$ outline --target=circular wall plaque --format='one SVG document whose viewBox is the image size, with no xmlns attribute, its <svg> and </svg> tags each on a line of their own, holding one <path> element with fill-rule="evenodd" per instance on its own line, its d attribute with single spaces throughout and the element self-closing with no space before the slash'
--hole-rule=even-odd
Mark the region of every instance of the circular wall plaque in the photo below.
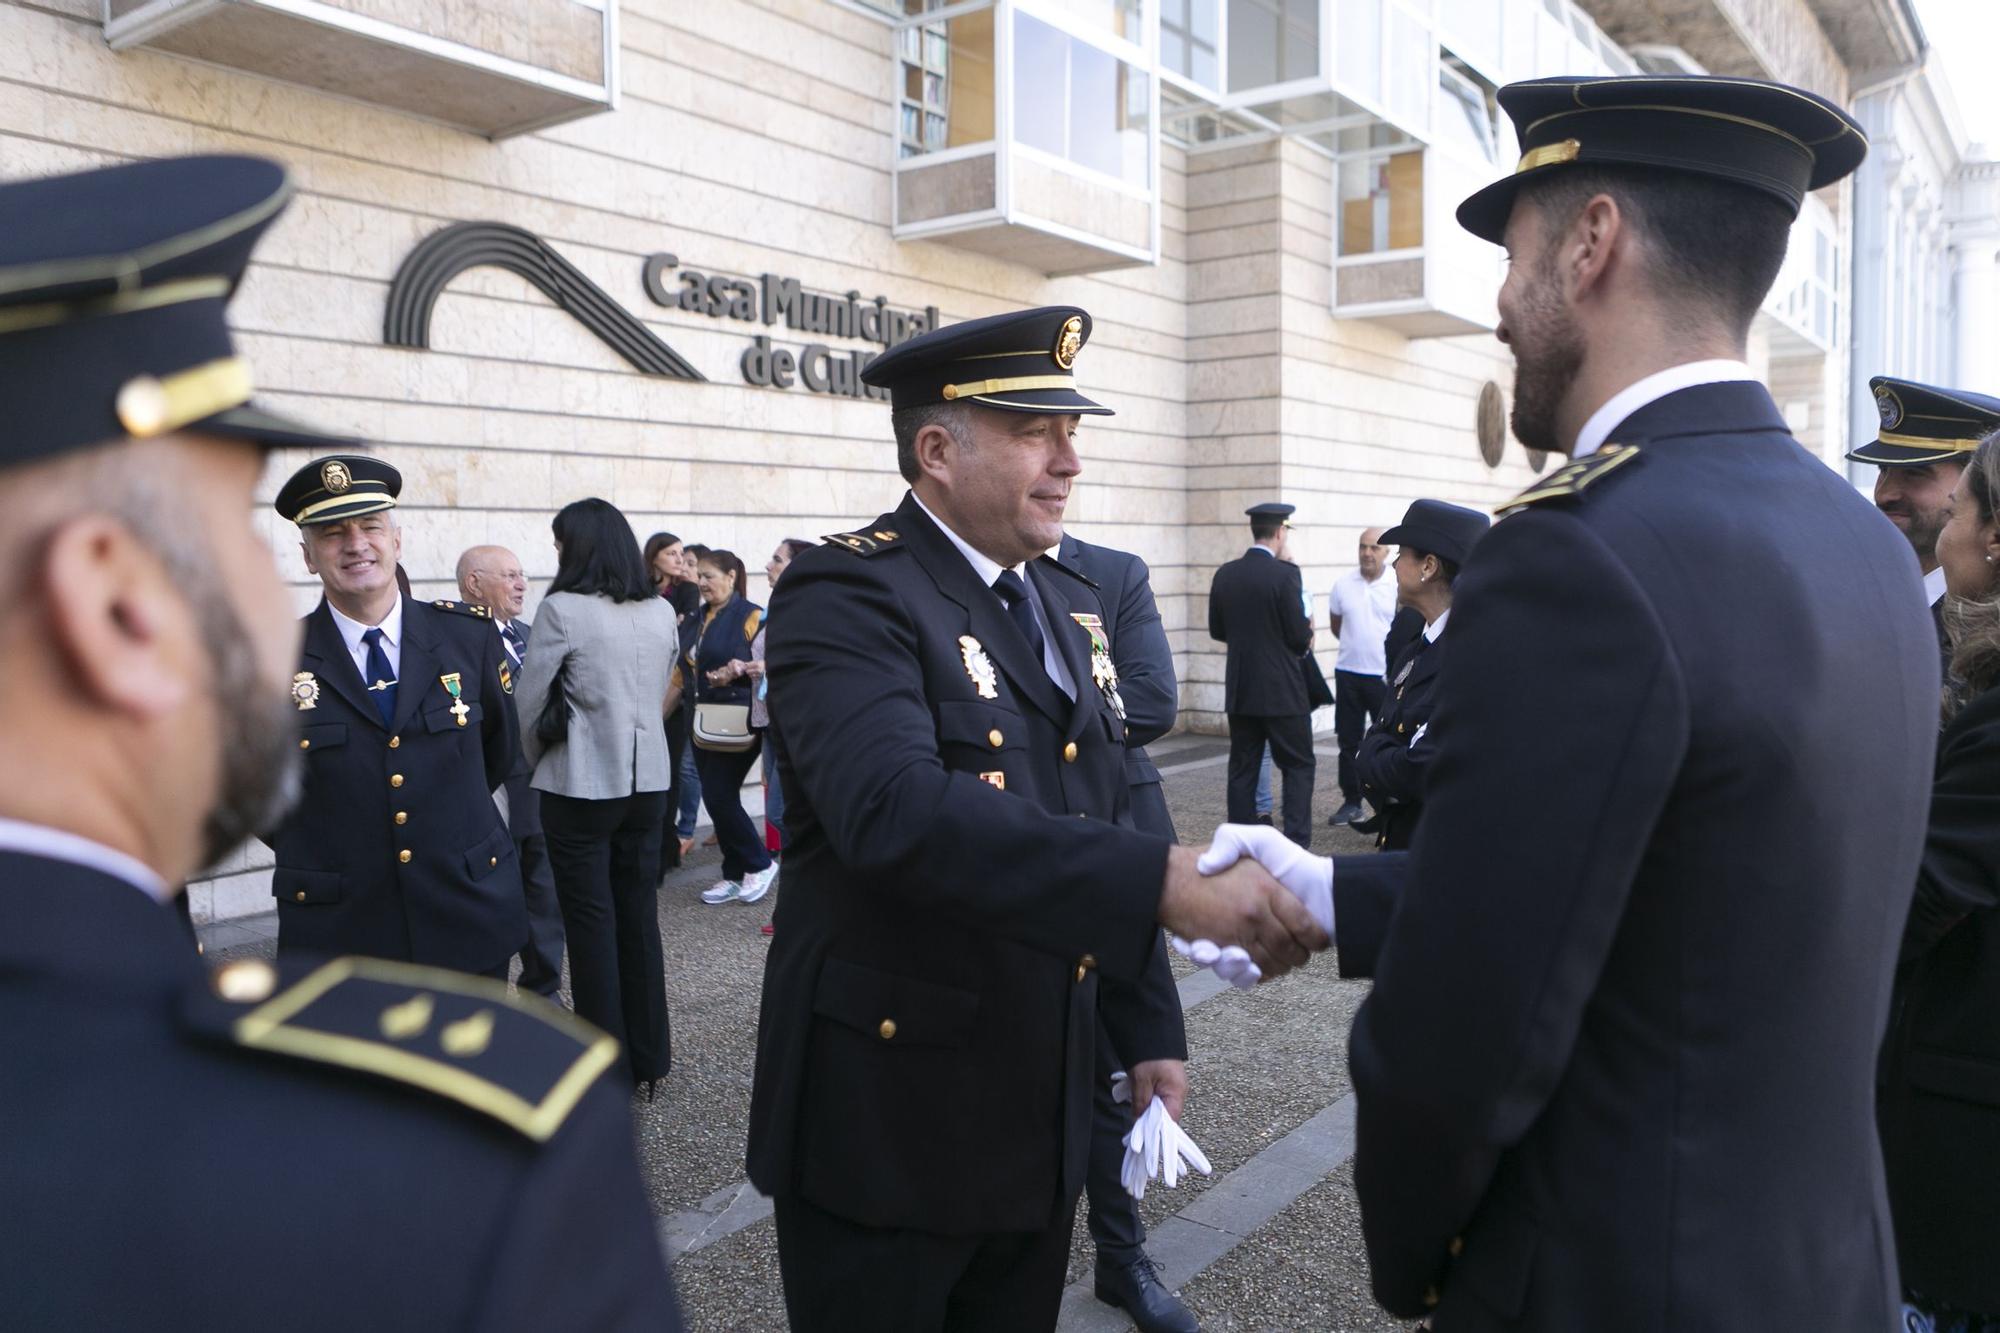
<svg viewBox="0 0 2000 1333">
<path fill-rule="evenodd" d="M 1482 387 L 1477 400 L 1476 421 L 1476 434 L 1480 456 L 1489 468 L 1499 468 L 1504 456 L 1507 434 L 1503 393 L 1497 383 L 1488 380 Z"/>
</svg>

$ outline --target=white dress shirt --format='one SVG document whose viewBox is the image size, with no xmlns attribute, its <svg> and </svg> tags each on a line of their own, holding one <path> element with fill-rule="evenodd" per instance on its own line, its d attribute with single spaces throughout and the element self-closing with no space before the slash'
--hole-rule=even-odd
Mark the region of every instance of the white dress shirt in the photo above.
<svg viewBox="0 0 2000 1333">
<path fill-rule="evenodd" d="M 1041 602 L 1040 595 L 1023 562 L 1010 568 L 1029 590 L 1028 603 L 1043 634 L 1043 664 L 1048 675 L 1073 702 L 1077 696 L 1075 683 L 1057 649 L 1049 615 Z M 1007 569 L 964 541 L 956 532 L 917 497 L 913 491 L 911 497 L 967 560 L 981 583 L 991 590 L 996 579 Z M 1006 600 L 995 590 L 992 595 L 1006 608 Z"/>
<path fill-rule="evenodd" d="M 1756 380 L 1748 364 L 1736 360 L 1716 359 L 1683 364 L 1649 375 L 1613 396 L 1588 419 L 1578 435 L 1571 457 L 1580 459 L 1599 451 L 1615 428 L 1640 409 L 1674 392 L 1704 384 Z"/>
<path fill-rule="evenodd" d="M 132 856 L 76 834 L 12 819 L 0 818 L 0 849 L 76 864 L 126 882 L 158 901 L 165 902 L 170 895 L 168 886 L 152 869 Z"/>
<path fill-rule="evenodd" d="M 400 593 L 379 626 L 367 626 L 343 614 L 329 600 L 328 607 L 335 624 L 364 684 L 375 684 L 368 679 L 367 647 L 363 642 L 363 635 L 370 628 L 382 629 L 381 647 L 399 681 L 401 676 L 400 649 L 403 614 L 403 605 Z"/>
<path fill-rule="evenodd" d="M 1423 636 L 1428 642 L 1435 643 L 1442 634 L 1451 611 L 1447 609 L 1439 614 L 1437 618 L 1426 626 L 1423 631 Z"/>
<path fill-rule="evenodd" d="M 511 620 L 503 621 L 496 618 L 493 622 L 502 643 L 503 649 L 513 667 L 517 669 L 522 665 L 522 657 L 516 650 L 514 640 L 509 637 L 507 631 L 511 624 Z"/>
<path fill-rule="evenodd" d="M 1946 582 L 1944 572 L 1940 566 L 1924 576 L 1923 583 L 1927 605 L 1935 606 L 1946 593 Z"/>
</svg>

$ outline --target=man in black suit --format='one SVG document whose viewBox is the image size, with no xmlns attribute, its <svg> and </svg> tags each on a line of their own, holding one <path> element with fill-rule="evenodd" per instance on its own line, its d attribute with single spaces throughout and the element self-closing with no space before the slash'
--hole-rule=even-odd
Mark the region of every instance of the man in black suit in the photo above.
<svg viewBox="0 0 2000 1333">
<path fill-rule="evenodd" d="M 269 548 L 250 518 L 267 448 L 352 447 L 259 408 L 222 314 L 256 240 L 290 193 L 282 167 L 259 158 L 209 157 L 152 161 L 0 186 L 0 369 L 14 424 L 0 443 L 0 767 L 13 778 L 0 793 L 0 1127 L 0 1308 L 9 1327 L 40 1329 L 678 1329 L 679 1321 L 637 1169 L 625 1093 L 603 1077 L 616 1044 L 561 1012 L 489 981 L 372 959 L 337 959 L 305 971 L 244 959 L 207 972 L 166 905 L 183 882 L 275 818 L 298 792 L 300 716 L 291 679 L 299 633 Z M 243 1266 L 218 1282 L 217 1254 Z"/>
<path fill-rule="evenodd" d="M 1390 880 L 1398 903 L 1349 1047 L 1358 1104 L 1356 1178 L 1376 1296 L 1392 1313 L 1430 1314 L 1439 1333 L 1770 1328 L 1874 1330 L 1893 1326 L 1895 1261 L 1873 1119 L 1874 1078 L 1898 941 L 1923 834 L 1935 724 L 1936 658 L 1915 569 L 1892 525 L 1790 437 L 1781 414 L 1742 361 L 1748 327 L 1779 268 L 1800 198 L 1852 171 L 1866 148 L 1855 122 L 1817 96 L 1748 80 L 1674 78 L 1534 80 L 1499 94 L 1522 134 L 1523 168 L 1464 202 L 1459 221 L 1512 254 L 1499 331 L 1518 359 L 1513 429 L 1523 444 L 1574 457 L 1513 501 L 1467 565 L 1455 595 L 1424 814 L 1412 852 L 1337 860 L 1334 928 L 1347 944 L 1344 899 Z"/>
<path fill-rule="evenodd" d="M 1092 633 L 1107 615 L 1094 584 L 1043 554 L 1058 544 L 1070 485 L 1080 468 L 1072 437 L 1081 415 L 1107 412 L 1075 390 L 1072 366 L 1090 331 L 1085 311 L 1056 307 L 965 322 L 901 344 L 870 363 L 863 379 L 890 390 L 899 469 L 913 488 L 896 510 L 796 557 L 774 595 L 766 654 L 791 843 L 763 994 L 748 1146 L 749 1176 L 775 1203 L 781 1274 L 794 1330 L 1053 1329 L 1075 1208 L 1089 1159 L 1099 1017 L 1130 1070 L 1136 1111 L 1158 1096 L 1177 1117 L 1184 1084 L 1184 1036 L 1159 924 L 1191 938 L 1229 935 L 1282 970 L 1323 935 L 1294 898 L 1254 865 L 1242 879 L 1200 877 L 1194 852 L 1132 826 L 1117 664 Z"/>
<path fill-rule="evenodd" d="M 564 930 L 541 822 L 539 796 L 529 783 L 534 769 L 519 755 L 503 785 L 502 805 L 519 862 L 530 933 L 519 955 L 521 963 L 520 985 L 552 999 L 559 991 L 564 948 Z M 502 546 L 484 545 L 470 548 L 459 557 L 455 573 L 464 604 L 486 608 L 500 641 L 509 677 L 507 689 L 520 672 L 531 632 L 531 623 L 522 616 L 528 582 L 517 555 Z"/>
<path fill-rule="evenodd" d="M 1312 627 L 1306 611 L 1299 568 L 1285 557 L 1292 505 L 1270 502 L 1247 509 L 1254 543 L 1245 555 L 1220 567 L 1212 579 L 1208 607 L 1209 634 L 1226 645 L 1225 708 L 1230 736 L 1226 807 L 1230 823 L 1246 824 L 1254 821 L 1257 775 L 1266 743 L 1283 778 L 1283 832 L 1302 847 L 1311 846 L 1311 803 L 1315 769 L 1307 679 L 1303 658 L 1312 645 Z"/>
<path fill-rule="evenodd" d="M 1159 773 L 1143 747 L 1170 732 L 1177 719 L 1177 681 L 1171 649 L 1155 602 L 1145 561 L 1135 554 L 1085 542 L 1066 532 L 1052 558 L 1095 583 L 1103 609 L 1102 624 L 1095 627 L 1107 643 L 1124 711 L 1125 768 L 1134 826 L 1178 841 Z M 1141 1333 L 1193 1333 L 1199 1326 L 1183 1303 L 1160 1282 L 1156 1266 L 1144 1250 L 1145 1232 L 1135 1201 L 1122 1185 L 1123 1138 L 1133 1124 L 1130 1106 L 1113 1100 L 1110 1075 L 1125 1068 L 1113 1042 L 1100 1023 L 1091 1152 L 1085 1190 L 1088 1201 L 1087 1224 L 1098 1254 L 1094 1286 L 1097 1298 L 1129 1312 Z"/>
<path fill-rule="evenodd" d="M 306 462 L 279 491 L 273 507 L 300 528 L 305 564 L 322 582 L 324 599 L 304 620 L 304 649 L 292 690 L 306 766 L 304 799 L 266 840 L 273 846 L 280 954 L 366 954 L 506 978 L 508 962 L 529 936 L 516 845 L 492 798 L 520 757 L 511 668 L 485 610 L 442 599 L 429 604 L 402 597 L 393 576 L 401 541 L 394 514 L 402 479 L 393 466 L 367 455 L 333 455 Z"/>
<path fill-rule="evenodd" d="M 1944 577 L 1935 547 L 1950 512 L 1950 497 L 1978 440 L 2000 427 L 2000 400 L 1956 388 L 1942 388 L 1879 375 L 1870 380 L 1881 423 L 1878 438 L 1848 452 L 1846 459 L 1875 464 L 1878 470 L 1874 493 L 1876 505 L 1909 540 L 1923 576 L 1924 597 L 1930 608 L 1942 664 L 1948 674 L 1951 646 L 1944 622 Z"/>
</svg>

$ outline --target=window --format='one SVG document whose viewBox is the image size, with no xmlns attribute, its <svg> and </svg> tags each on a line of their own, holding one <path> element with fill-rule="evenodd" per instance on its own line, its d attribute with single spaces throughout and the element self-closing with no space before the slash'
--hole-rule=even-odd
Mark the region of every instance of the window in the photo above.
<svg viewBox="0 0 2000 1333">
<path fill-rule="evenodd" d="M 1164 69 L 1182 75 L 1198 85 L 1213 89 L 1220 88 L 1219 39 L 1220 0 L 1161 0 L 1160 39 L 1160 62 Z"/>
<path fill-rule="evenodd" d="M 1420 150 L 1343 158 L 1338 165 L 1339 253 L 1342 257 L 1416 248 L 1423 245 L 1423 191 L 1424 155 Z"/>
<path fill-rule="evenodd" d="M 1065 11 L 1074 19 L 1102 28 L 1112 34 L 1136 45 L 1143 41 L 1142 24 L 1143 6 L 1142 0 L 1064 0 Z"/>
<path fill-rule="evenodd" d="M 1134 185 L 1150 186 L 1150 77 L 1108 52 L 1081 41 L 1023 13 L 1015 13 L 1014 88 L 1014 135 L 1016 142 Z"/>
<path fill-rule="evenodd" d="M 994 14 L 989 10 L 961 16 L 942 23 L 913 26 L 900 31 L 898 51 L 902 74 L 899 88 L 899 152 L 905 158 L 994 139 Z"/>
<path fill-rule="evenodd" d="M 1229 83 L 1232 90 L 1261 87 L 1319 76 L 1320 31 L 1319 0 L 1229 0 Z"/>
<path fill-rule="evenodd" d="M 1478 79 L 1459 61 L 1447 55 L 1441 59 L 1439 71 L 1440 106 L 1436 127 L 1438 142 L 1458 145 L 1486 162 L 1499 162 L 1499 128 L 1497 102 L 1492 87 Z"/>
</svg>

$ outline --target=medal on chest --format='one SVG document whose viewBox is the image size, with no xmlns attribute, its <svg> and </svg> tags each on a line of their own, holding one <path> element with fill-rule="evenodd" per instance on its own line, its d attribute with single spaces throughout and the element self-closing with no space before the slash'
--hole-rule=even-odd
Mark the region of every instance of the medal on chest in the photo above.
<svg viewBox="0 0 2000 1333">
<path fill-rule="evenodd" d="M 316 709 L 321 687 L 312 672 L 300 672 L 295 674 L 291 687 L 291 696 L 298 710 L 303 711 Z"/>
<path fill-rule="evenodd" d="M 1396 676 L 1394 683 L 1400 689 L 1410 674 L 1415 664 L 1415 660 L 1413 656 L 1410 660 L 1406 661 Z"/>
<path fill-rule="evenodd" d="M 1126 719 L 1126 712 L 1118 688 L 1118 677 L 1108 641 L 1103 633 L 1101 617 L 1093 614 L 1072 612 L 1071 617 L 1089 636 L 1091 643 L 1091 672 L 1093 682 L 1121 722 Z"/>
<path fill-rule="evenodd" d="M 965 671 L 975 686 L 979 697 L 987 699 L 997 699 L 997 679 L 994 667 L 980 642 L 972 635 L 961 635 L 958 639 Z"/>
<path fill-rule="evenodd" d="M 458 726 L 463 727 L 467 724 L 469 709 L 462 698 L 461 673 L 453 672 L 440 675 L 440 682 L 454 701 L 450 711 L 454 717 Z"/>
</svg>

